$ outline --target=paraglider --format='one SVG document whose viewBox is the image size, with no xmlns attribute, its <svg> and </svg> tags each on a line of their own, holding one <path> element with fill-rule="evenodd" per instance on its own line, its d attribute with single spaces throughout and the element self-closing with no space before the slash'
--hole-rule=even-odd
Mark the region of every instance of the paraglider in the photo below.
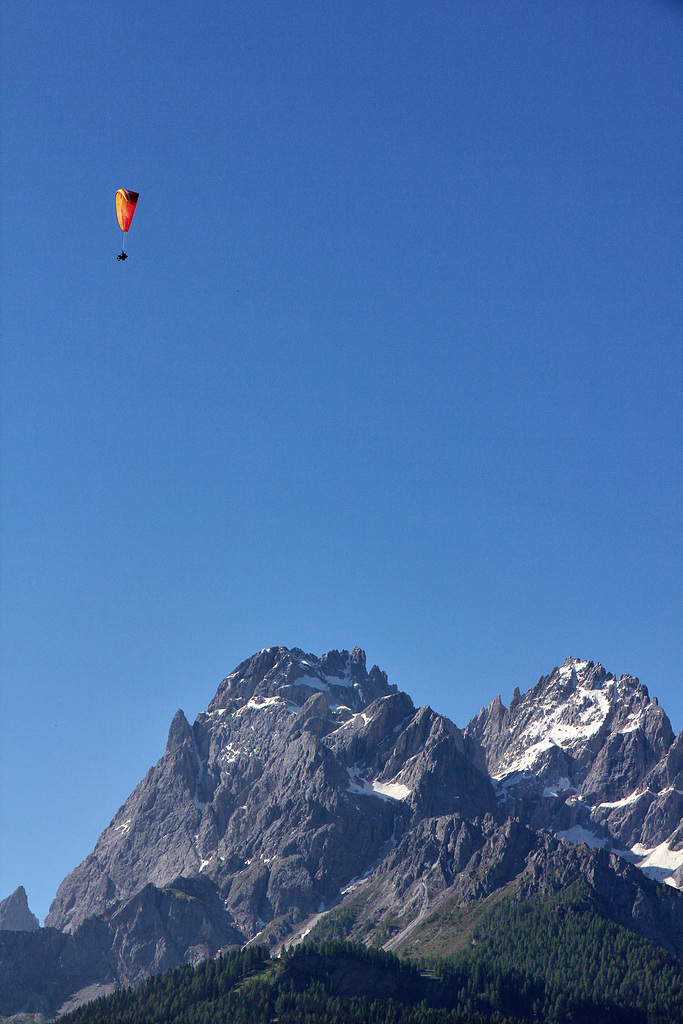
<svg viewBox="0 0 683 1024">
<path fill-rule="evenodd" d="M 139 197 L 139 193 L 124 189 L 119 189 L 116 194 L 116 212 L 119 225 L 124 234 L 121 253 L 117 256 L 117 260 L 123 261 L 128 258 L 125 252 L 125 236 L 129 229 L 136 207 L 137 202 Z"/>
</svg>

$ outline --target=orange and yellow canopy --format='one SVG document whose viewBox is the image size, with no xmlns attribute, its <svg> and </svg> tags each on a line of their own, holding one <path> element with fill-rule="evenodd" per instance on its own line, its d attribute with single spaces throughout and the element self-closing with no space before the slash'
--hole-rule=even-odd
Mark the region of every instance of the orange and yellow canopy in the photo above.
<svg viewBox="0 0 683 1024">
<path fill-rule="evenodd" d="M 128 231 L 134 214 L 137 202 L 139 197 L 139 193 L 124 189 L 119 189 L 116 194 L 116 212 L 119 225 L 124 232 Z"/>
</svg>

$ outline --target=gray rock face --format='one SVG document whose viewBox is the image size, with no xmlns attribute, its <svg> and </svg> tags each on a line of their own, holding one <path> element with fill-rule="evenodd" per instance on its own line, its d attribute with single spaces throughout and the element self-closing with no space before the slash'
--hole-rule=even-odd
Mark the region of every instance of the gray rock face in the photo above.
<svg viewBox="0 0 683 1024">
<path fill-rule="evenodd" d="M 32 931 L 40 928 L 39 920 L 29 909 L 26 892 L 23 886 L 19 886 L 10 896 L 0 902 L 0 930 L 25 931 Z"/>
<path fill-rule="evenodd" d="M 104 918 L 108 927 L 107 945 L 112 949 L 115 974 L 118 982 L 125 985 L 135 985 L 150 975 L 187 963 L 197 963 L 214 956 L 223 948 L 244 942 L 244 936 L 232 926 L 217 889 L 208 879 L 190 879 L 181 877 L 162 889 L 148 884 Z M 75 934 L 88 927 L 88 920 Z"/>
</svg>

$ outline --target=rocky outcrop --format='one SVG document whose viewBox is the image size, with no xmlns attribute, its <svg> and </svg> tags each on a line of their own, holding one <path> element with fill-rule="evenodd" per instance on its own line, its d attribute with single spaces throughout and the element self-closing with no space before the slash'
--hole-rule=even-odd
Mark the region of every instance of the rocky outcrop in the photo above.
<svg viewBox="0 0 683 1024">
<path fill-rule="evenodd" d="M 0 930 L 25 931 L 32 931 L 40 928 L 39 920 L 29 909 L 26 892 L 23 886 L 19 886 L 11 895 L 0 902 Z"/>
<path fill-rule="evenodd" d="M 223 948 L 244 943 L 245 937 L 232 923 L 215 885 L 207 879 L 191 879 L 181 877 L 162 889 L 149 883 L 105 918 L 109 931 L 108 943 L 113 952 L 117 980 L 120 984 L 134 985 L 150 975 L 187 963 L 197 963 L 214 956 Z"/>
</svg>

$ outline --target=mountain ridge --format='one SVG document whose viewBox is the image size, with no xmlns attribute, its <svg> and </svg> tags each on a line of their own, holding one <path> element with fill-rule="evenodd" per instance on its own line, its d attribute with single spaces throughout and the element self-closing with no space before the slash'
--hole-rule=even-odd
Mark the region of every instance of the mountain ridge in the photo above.
<svg viewBox="0 0 683 1024">
<path fill-rule="evenodd" d="M 419 708 L 375 665 L 368 671 L 363 650 L 329 652 L 319 658 L 298 648 L 273 647 L 259 651 L 222 680 L 207 707 L 191 725 L 180 708 L 171 722 L 165 751 L 118 810 L 89 855 L 62 881 L 45 922 L 48 930 L 78 938 L 94 928 L 102 951 L 101 967 L 88 960 L 93 980 L 135 984 L 157 971 L 210 957 L 224 947 L 263 940 L 275 949 L 304 935 L 327 914 L 346 913 L 348 937 L 377 942 L 391 949 L 413 949 L 426 919 L 445 903 L 466 907 L 506 890 L 519 899 L 583 879 L 607 916 L 683 957 L 683 793 L 683 733 L 675 737 L 665 712 L 634 676 L 616 678 L 597 663 L 570 658 L 505 707 L 498 696 L 462 729 L 427 705 Z"/>
</svg>

